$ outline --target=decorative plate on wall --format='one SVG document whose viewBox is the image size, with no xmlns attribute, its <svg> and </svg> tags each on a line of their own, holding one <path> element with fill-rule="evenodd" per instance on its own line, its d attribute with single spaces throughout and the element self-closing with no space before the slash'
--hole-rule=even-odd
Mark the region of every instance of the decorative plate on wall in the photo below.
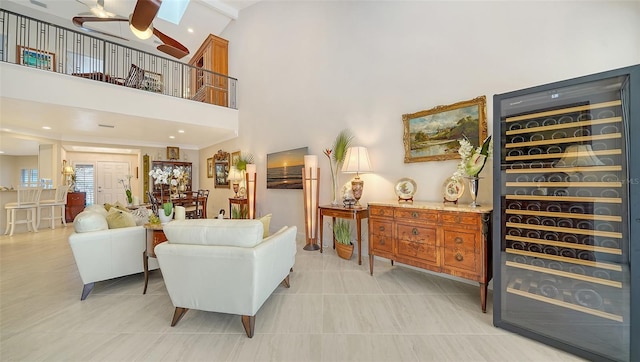
<svg viewBox="0 0 640 362">
<path fill-rule="evenodd" d="M 453 179 L 453 177 L 449 177 L 451 178 L 446 179 L 443 186 L 445 191 L 443 191 L 445 200 L 451 202 L 456 202 L 461 197 L 464 192 L 464 184 L 458 180 Z"/>
<path fill-rule="evenodd" d="M 402 178 L 395 184 L 395 192 L 399 199 L 404 200 L 412 200 L 417 190 L 417 184 L 413 179 L 409 178 Z"/>
</svg>

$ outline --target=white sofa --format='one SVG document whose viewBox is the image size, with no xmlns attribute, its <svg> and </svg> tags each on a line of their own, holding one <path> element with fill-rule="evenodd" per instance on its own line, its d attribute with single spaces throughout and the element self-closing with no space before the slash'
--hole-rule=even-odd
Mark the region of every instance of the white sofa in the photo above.
<svg viewBox="0 0 640 362">
<path fill-rule="evenodd" d="M 143 272 L 143 255 L 146 245 L 146 231 L 142 225 L 130 227 L 84 232 L 73 232 L 68 239 L 84 286 L 81 296 L 81 300 L 85 300 L 94 287 L 95 282 L 106 280 Z M 159 267 L 156 259 L 149 258 L 149 270 L 153 270 Z M 79 222 L 77 218 L 74 223 Z"/>
<path fill-rule="evenodd" d="M 169 222 L 164 228 L 168 242 L 156 246 L 155 250 L 169 295 L 175 308 L 171 326 L 175 326 L 185 313 L 190 309 L 241 315 L 244 328 L 249 338 L 253 336 L 256 313 L 280 283 L 289 286 L 289 274 L 295 262 L 296 246 L 296 227 L 285 227 L 274 234 L 263 239 L 263 224 L 257 220 L 232 220 L 201 219 Z"/>
</svg>

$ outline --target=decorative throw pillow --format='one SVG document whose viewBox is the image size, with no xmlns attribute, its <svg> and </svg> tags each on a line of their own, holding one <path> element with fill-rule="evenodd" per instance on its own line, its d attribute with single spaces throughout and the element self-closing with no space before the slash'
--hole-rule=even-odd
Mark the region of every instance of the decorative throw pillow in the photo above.
<svg viewBox="0 0 640 362">
<path fill-rule="evenodd" d="M 102 215 L 106 218 L 106 217 L 108 213 L 104 206 L 96 204 L 94 204 L 86 207 L 85 208 L 83 211 L 88 211 L 100 213 Z"/>
<path fill-rule="evenodd" d="M 76 233 L 80 233 L 96 231 L 109 229 L 109 227 L 105 216 L 104 216 L 98 212 L 88 211 L 81 211 L 75 218 L 73 223 L 74 227 Z"/>
<path fill-rule="evenodd" d="M 149 220 L 150 210 L 144 207 L 140 207 L 130 212 L 133 216 L 137 226 L 140 226 L 145 224 L 149 222 Z"/>
<path fill-rule="evenodd" d="M 127 211 L 128 213 L 129 209 L 125 206 L 127 205 L 123 205 L 120 201 L 116 201 L 114 205 L 112 206 L 120 210 Z"/>
<path fill-rule="evenodd" d="M 108 225 L 109 229 L 115 229 L 119 228 L 132 227 L 136 226 L 135 220 L 132 214 L 118 209 L 114 207 L 112 207 L 109 212 L 106 218 Z"/>
<path fill-rule="evenodd" d="M 270 235 L 269 234 L 270 221 L 271 221 L 272 214 L 270 213 L 260 218 L 259 221 L 261 221 L 263 225 L 264 230 L 263 233 L 263 238 L 265 238 Z"/>
</svg>

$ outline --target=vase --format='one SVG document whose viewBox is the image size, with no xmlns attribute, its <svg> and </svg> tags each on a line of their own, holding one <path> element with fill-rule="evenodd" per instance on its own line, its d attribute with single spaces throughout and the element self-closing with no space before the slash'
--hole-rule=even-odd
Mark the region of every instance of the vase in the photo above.
<svg viewBox="0 0 640 362">
<path fill-rule="evenodd" d="M 336 251 L 339 257 L 340 257 L 347 260 L 351 259 L 353 253 L 354 245 L 352 242 L 350 245 L 348 245 L 336 242 L 335 244 L 336 248 Z"/>
<path fill-rule="evenodd" d="M 333 200 L 331 203 L 332 206 L 337 206 L 341 204 L 340 200 L 339 199 L 339 195 L 340 193 L 338 187 L 337 177 L 334 177 L 332 180 L 333 194 Z"/>
<path fill-rule="evenodd" d="M 174 208 L 171 209 L 171 211 L 170 215 L 166 216 L 163 208 L 160 208 L 158 211 L 158 216 L 160 220 L 161 224 L 165 224 L 169 222 L 173 219 L 174 212 Z"/>
<path fill-rule="evenodd" d="M 479 177 L 468 177 L 469 183 L 469 189 L 472 200 L 471 204 L 469 206 L 473 208 L 480 206 L 477 202 L 477 198 L 479 183 Z"/>
</svg>

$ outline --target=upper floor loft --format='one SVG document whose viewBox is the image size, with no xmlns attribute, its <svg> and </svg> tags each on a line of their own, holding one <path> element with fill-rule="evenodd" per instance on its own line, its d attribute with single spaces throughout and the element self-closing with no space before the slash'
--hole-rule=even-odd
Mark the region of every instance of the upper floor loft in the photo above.
<svg viewBox="0 0 640 362">
<path fill-rule="evenodd" d="M 143 146 L 161 146 L 171 143 L 184 148 L 199 149 L 238 136 L 238 115 L 236 97 L 237 79 L 195 66 L 88 35 L 2 9 L 0 9 L 0 79 L 0 131 L 43 136 L 42 126 L 55 124 L 55 131 L 46 133 L 46 137 L 66 141 L 120 144 Z M 183 136 L 170 141 L 168 136 L 179 131 Z"/>
</svg>

